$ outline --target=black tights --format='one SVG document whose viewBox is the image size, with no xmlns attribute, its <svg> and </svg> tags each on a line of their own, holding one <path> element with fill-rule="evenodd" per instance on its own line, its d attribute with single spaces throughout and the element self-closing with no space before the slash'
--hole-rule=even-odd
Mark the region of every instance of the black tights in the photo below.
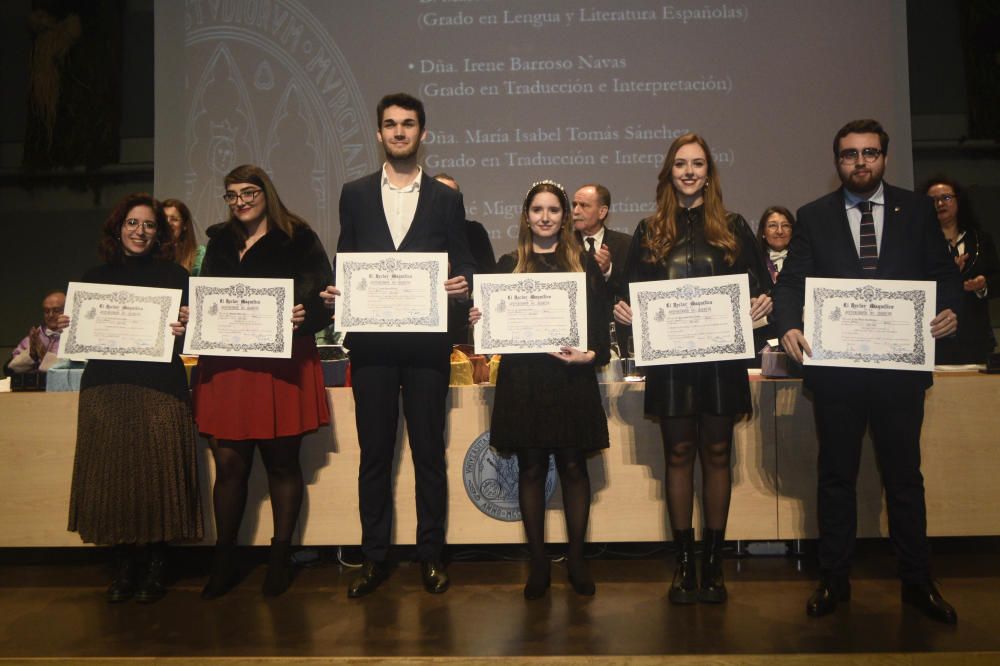
<svg viewBox="0 0 1000 666">
<path fill-rule="evenodd" d="M 216 478 L 213 495 L 218 544 L 232 544 L 236 542 L 246 503 L 248 482 L 253 462 L 254 449 L 258 447 L 267 473 L 274 525 L 274 538 L 278 541 L 289 541 L 298 520 L 304 492 L 304 483 L 299 459 L 301 435 L 267 440 L 219 440 L 213 450 L 215 460 Z"/>
<path fill-rule="evenodd" d="M 555 450 L 555 458 L 562 491 L 568 538 L 568 561 L 571 567 L 583 563 L 583 549 L 590 509 L 590 483 L 584 452 L 577 449 Z M 532 560 L 537 563 L 547 558 L 544 546 L 545 485 L 549 464 L 549 451 L 534 449 L 518 450 L 519 486 L 520 509 Z"/>
<path fill-rule="evenodd" d="M 665 418 L 661 420 L 661 431 L 665 449 L 667 502 L 671 528 L 675 530 L 691 529 L 694 495 L 694 466 L 696 455 L 701 454 L 703 506 L 705 528 L 725 531 L 730 502 L 732 482 L 730 464 L 734 419 L 730 416 L 702 414 L 694 417 L 681 417 Z"/>
</svg>

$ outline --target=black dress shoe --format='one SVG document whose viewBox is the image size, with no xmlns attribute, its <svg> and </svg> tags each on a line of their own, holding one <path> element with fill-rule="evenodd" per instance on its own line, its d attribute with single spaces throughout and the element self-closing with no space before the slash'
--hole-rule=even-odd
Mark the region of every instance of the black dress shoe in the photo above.
<svg viewBox="0 0 1000 666">
<path fill-rule="evenodd" d="M 850 584 L 846 582 L 839 582 L 832 579 L 823 579 L 809 599 L 806 606 L 807 615 L 814 617 L 821 617 L 833 613 L 837 606 L 838 602 L 846 602 L 850 600 Z"/>
<path fill-rule="evenodd" d="M 367 595 L 375 591 L 378 587 L 388 576 L 388 568 L 385 563 L 366 560 L 362 566 L 359 576 L 353 580 L 348 589 L 347 596 L 350 598 L 359 598 Z"/>
<path fill-rule="evenodd" d="M 421 574 L 424 587 L 428 593 L 438 594 L 446 592 L 450 585 L 450 579 L 443 563 L 438 560 L 421 561 Z"/>
<path fill-rule="evenodd" d="M 923 583 L 902 583 L 901 598 L 903 603 L 913 606 L 930 619 L 943 623 L 952 625 L 957 624 L 957 613 L 952 605 L 945 601 L 932 582 L 928 581 Z"/>
</svg>

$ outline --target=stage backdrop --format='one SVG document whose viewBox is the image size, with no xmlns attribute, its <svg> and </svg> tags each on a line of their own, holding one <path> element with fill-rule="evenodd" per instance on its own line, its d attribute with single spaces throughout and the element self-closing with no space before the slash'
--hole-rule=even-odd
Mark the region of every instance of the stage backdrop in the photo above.
<svg viewBox="0 0 1000 666">
<path fill-rule="evenodd" d="M 424 99 L 429 114 L 421 164 L 431 173 L 446 171 L 460 181 L 469 217 L 487 225 L 498 253 L 513 250 L 522 195 L 533 181 L 550 177 L 572 190 L 594 180 L 610 187 L 613 199 L 610 227 L 628 232 L 653 209 L 656 178 L 669 142 L 687 130 L 706 136 L 719 166 L 726 205 L 755 224 L 762 209 L 774 203 L 794 208 L 836 187 L 831 136 L 847 120 L 860 117 L 880 118 L 892 137 L 887 179 L 910 187 L 912 174 L 904 0 L 749 0 L 730 2 L 629 1 L 351 0 L 157 0 L 156 5 L 156 196 L 186 199 L 195 214 L 199 231 L 224 217 L 222 176 L 235 165 L 257 163 L 272 175 L 286 204 L 315 226 L 331 255 L 339 232 L 337 205 L 341 184 L 377 169 L 383 160 L 375 140 L 374 107 L 383 93 L 405 91 Z"/>
</svg>

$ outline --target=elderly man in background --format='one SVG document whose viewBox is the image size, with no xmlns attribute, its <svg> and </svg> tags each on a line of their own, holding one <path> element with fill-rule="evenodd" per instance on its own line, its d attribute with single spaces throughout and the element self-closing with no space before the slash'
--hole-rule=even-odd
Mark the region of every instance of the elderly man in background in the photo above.
<svg viewBox="0 0 1000 666">
<path fill-rule="evenodd" d="M 27 335 L 13 351 L 11 357 L 4 366 L 5 375 L 20 374 L 33 371 L 47 371 L 57 359 L 60 333 L 57 326 L 58 317 L 63 314 L 66 296 L 63 291 L 52 291 L 45 296 L 42 303 L 43 323 L 39 326 L 32 327 Z"/>
</svg>

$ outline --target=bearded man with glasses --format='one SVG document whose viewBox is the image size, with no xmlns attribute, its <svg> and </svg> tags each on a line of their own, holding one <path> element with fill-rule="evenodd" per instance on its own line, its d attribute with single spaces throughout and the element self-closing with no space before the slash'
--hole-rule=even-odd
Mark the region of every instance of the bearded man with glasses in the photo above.
<svg viewBox="0 0 1000 666">
<path fill-rule="evenodd" d="M 932 373 L 900 370 L 807 366 L 804 370 L 804 386 L 812 392 L 819 443 L 818 496 L 820 584 L 807 603 L 807 614 L 816 617 L 830 614 L 851 596 L 849 577 L 857 529 L 856 485 L 863 437 L 869 426 L 882 476 L 889 519 L 890 539 L 899 558 L 902 600 L 934 620 L 949 624 L 957 623 L 956 610 L 944 600 L 931 579 L 923 479 L 920 470 L 920 440 L 925 392 L 932 383 Z M 775 325 L 785 351 L 798 361 L 813 352 L 802 332 L 805 277 L 937 281 L 937 315 L 929 322 L 933 338 L 955 335 L 963 290 L 957 269 L 948 252 L 929 197 L 886 184 L 883 179 L 890 137 L 876 120 L 855 120 L 840 128 L 833 141 L 834 161 L 843 187 L 799 209 L 789 252 L 773 292 Z"/>
</svg>

